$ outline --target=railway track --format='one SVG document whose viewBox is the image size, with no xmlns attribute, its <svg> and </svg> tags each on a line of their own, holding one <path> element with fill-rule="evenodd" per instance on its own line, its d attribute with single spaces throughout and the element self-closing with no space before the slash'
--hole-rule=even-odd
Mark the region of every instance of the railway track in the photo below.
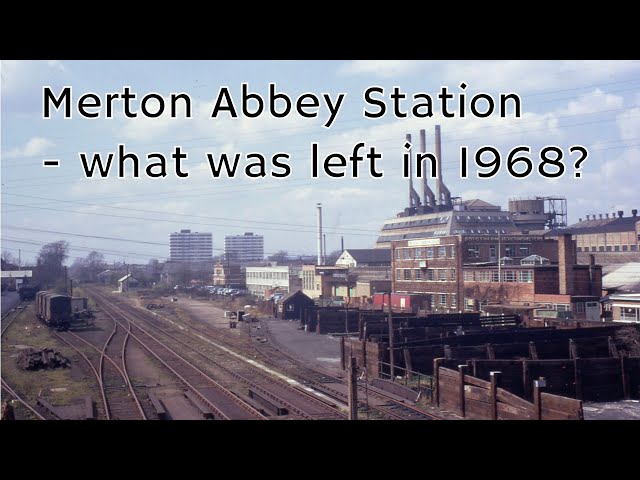
<svg viewBox="0 0 640 480">
<path fill-rule="evenodd" d="M 336 403 L 328 399 L 317 398 L 304 389 L 302 385 L 293 386 L 285 381 L 266 372 L 254 364 L 250 363 L 252 359 L 242 358 L 237 354 L 201 335 L 196 335 L 179 327 L 175 328 L 169 320 L 157 315 L 152 316 L 145 311 L 138 313 L 128 313 L 139 321 L 153 328 L 155 332 L 160 332 L 172 342 L 177 343 L 188 350 L 189 354 L 203 359 L 208 369 L 212 366 L 225 375 L 236 380 L 236 388 L 249 389 L 263 397 L 287 408 L 289 413 L 303 419 L 321 419 L 325 420 L 346 418 L 345 414 L 341 411 Z M 125 304 L 127 308 L 131 308 L 130 304 Z"/>
<path fill-rule="evenodd" d="M 228 389 L 223 386 L 197 366 L 183 356 L 161 339 L 138 324 L 139 320 L 134 321 L 134 315 L 128 312 L 111 300 L 94 290 L 87 289 L 92 295 L 100 300 L 103 311 L 112 317 L 117 323 L 122 324 L 122 317 L 130 324 L 130 335 L 151 355 L 176 376 L 197 399 L 211 409 L 216 419 L 267 419 L 264 415 Z M 131 308 L 128 304 L 125 308 Z"/>
<path fill-rule="evenodd" d="M 261 322 L 261 331 L 268 340 L 266 344 L 259 343 L 253 344 L 257 351 L 272 361 L 279 359 L 284 368 L 289 371 L 302 372 L 297 374 L 307 381 L 308 385 L 343 401 L 347 402 L 347 396 L 344 391 L 329 387 L 333 383 L 343 383 L 344 379 L 326 371 L 307 365 L 288 352 L 285 346 L 278 342 L 263 322 Z M 438 420 L 442 418 L 411 405 L 400 401 L 372 387 L 359 382 L 358 389 L 359 399 L 376 400 L 376 404 L 372 405 L 370 401 L 359 401 L 359 411 L 373 410 L 385 417 L 398 420 Z"/>
<path fill-rule="evenodd" d="M 5 332 L 11 325 L 22 313 L 24 310 L 25 301 L 21 301 L 9 311 L 2 315 L 1 320 L 1 331 L 0 336 L 4 336 Z"/>
<path fill-rule="evenodd" d="M 44 416 L 37 411 L 22 398 L 8 385 L 4 379 L 1 379 L 1 388 L 12 397 L 16 401 L 30 412 L 36 419 L 41 420 L 47 420 Z"/>
</svg>

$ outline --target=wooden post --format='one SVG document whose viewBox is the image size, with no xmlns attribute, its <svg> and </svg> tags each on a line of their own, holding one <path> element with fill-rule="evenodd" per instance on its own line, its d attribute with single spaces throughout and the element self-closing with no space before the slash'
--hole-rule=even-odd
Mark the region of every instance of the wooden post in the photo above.
<svg viewBox="0 0 640 480">
<path fill-rule="evenodd" d="M 625 356 L 620 356 L 621 370 L 621 377 L 624 399 L 627 400 L 631 398 L 630 391 L 630 383 L 628 373 L 626 367 Z"/>
<path fill-rule="evenodd" d="M 619 358 L 619 356 L 618 351 L 616 347 L 615 342 L 612 337 L 609 336 L 608 338 L 609 356 L 613 358 Z"/>
<path fill-rule="evenodd" d="M 583 401 L 582 377 L 582 360 L 579 358 L 574 358 L 574 371 L 575 393 L 575 398 Z"/>
<path fill-rule="evenodd" d="M 465 417 L 465 391 L 464 387 L 465 383 L 465 374 L 467 369 L 467 365 L 459 365 L 459 395 L 460 409 L 460 413 L 463 418 Z"/>
<path fill-rule="evenodd" d="M 537 349 L 534 341 L 530 341 L 529 344 L 529 356 L 531 360 L 538 360 Z"/>
<path fill-rule="evenodd" d="M 358 420 L 358 411 L 357 388 L 357 378 L 356 359 L 352 355 L 349 359 L 348 388 L 349 419 L 350 420 Z"/>
<path fill-rule="evenodd" d="M 434 379 L 434 391 L 433 396 L 436 406 L 440 407 L 439 394 L 439 368 L 443 362 L 443 358 L 435 358 L 434 361 L 433 377 Z"/>
<path fill-rule="evenodd" d="M 446 359 L 451 359 L 452 357 L 451 347 L 448 345 L 444 345 L 444 354 Z"/>
<path fill-rule="evenodd" d="M 523 387 L 524 395 L 527 400 L 531 399 L 531 384 L 529 367 L 529 363 L 526 359 L 522 361 L 523 371 Z"/>
<path fill-rule="evenodd" d="M 412 368 L 411 357 L 409 349 L 405 346 L 403 350 L 406 372 L 406 378 L 410 380 L 413 378 L 412 375 Z"/>
<path fill-rule="evenodd" d="M 570 338 L 569 343 L 569 353 L 570 357 L 568 358 L 573 359 L 578 358 L 577 350 L 577 346 L 574 340 Z"/>
<path fill-rule="evenodd" d="M 316 334 L 321 334 L 320 310 L 318 310 L 317 313 Z"/>
<path fill-rule="evenodd" d="M 346 369 L 346 365 L 345 344 L 345 339 L 344 337 L 340 337 L 340 347 L 341 365 L 341 369 L 344 370 Z"/>
<path fill-rule="evenodd" d="M 542 420 L 542 413 L 541 394 L 543 389 L 546 385 L 546 382 L 543 376 L 539 378 L 541 379 L 533 381 L 533 390 L 534 410 L 537 420 Z"/>
<path fill-rule="evenodd" d="M 491 420 L 498 420 L 497 403 L 497 390 L 499 378 L 501 372 L 497 371 L 491 371 L 490 374 L 491 387 L 490 391 L 491 413 Z"/>
<path fill-rule="evenodd" d="M 491 343 L 486 343 L 485 346 L 486 351 L 487 359 L 491 360 L 495 360 L 495 353 L 493 347 Z"/>
</svg>

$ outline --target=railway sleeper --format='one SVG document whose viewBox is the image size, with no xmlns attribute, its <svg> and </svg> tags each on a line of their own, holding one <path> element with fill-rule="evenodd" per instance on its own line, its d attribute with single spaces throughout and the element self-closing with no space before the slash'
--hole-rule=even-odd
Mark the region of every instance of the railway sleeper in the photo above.
<svg viewBox="0 0 640 480">
<path fill-rule="evenodd" d="M 243 394 L 234 392 L 234 396 L 235 395 L 241 400 L 256 410 L 261 414 L 268 417 L 273 414 L 269 411 L 261 404 L 255 400 Z"/>
<path fill-rule="evenodd" d="M 159 420 L 165 420 L 167 416 L 166 410 L 161 400 L 153 393 L 149 392 L 148 397 L 157 415 Z"/>
<path fill-rule="evenodd" d="M 196 397 L 192 392 L 188 390 L 184 392 L 184 396 L 191 401 L 194 405 L 202 414 L 205 419 L 215 419 L 213 411 L 207 406 L 202 403 L 201 400 Z"/>
<path fill-rule="evenodd" d="M 248 389 L 249 398 L 254 400 L 260 404 L 269 411 L 274 414 L 279 416 L 288 415 L 288 409 L 282 405 L 272 399 L 268 398 L 261 393 L 253 389 Z"/>
</svg>

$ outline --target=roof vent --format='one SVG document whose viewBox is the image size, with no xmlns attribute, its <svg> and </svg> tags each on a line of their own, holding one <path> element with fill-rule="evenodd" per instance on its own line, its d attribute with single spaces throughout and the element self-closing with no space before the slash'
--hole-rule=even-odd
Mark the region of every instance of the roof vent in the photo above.
<svg viewBox="0 0 640 480">
<path fill-rule="evenodd" d="M 603 218 L 603 214 L 599 214 L 599 218 L 602 219 Z"/>
<path fill-rule="evenodd" d="M 584 220 L 581 218 L 579 218 L 579 222 L 582 222 Z"/>
<path fill-rule="evenodd" d="M 608 220 L 609 217 L 609 213 L 606 213 L 605 215 Z"/>
<path fill-rule="evenodd" d="M 590 216 L 588 213 L 586 216 L 586 217 L 587 222 L 590 218 Z"/>
<path fill-rule="evenodd" d="M 618 211 L 618 214 L 619 218 L 623 218 L 623 214 L 624 212 L 622 211 Z"/>
<path fill-rule="evenodd" d="M 633 209 L 631 212 L 634 217 L 636 217 L 638 212 L 638 210 L 637 209 Z"/>
</svg>

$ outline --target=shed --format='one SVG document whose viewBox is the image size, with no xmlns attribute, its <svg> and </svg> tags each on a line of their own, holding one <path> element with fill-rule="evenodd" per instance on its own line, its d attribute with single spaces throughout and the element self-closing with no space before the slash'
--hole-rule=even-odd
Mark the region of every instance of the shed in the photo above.
<svg viewBox="0 0 640 480">
<path fill-rule="evenodd" d="M 314 307 L 314 301 L 300 290 L 297 290 L 284 296 L 278 301 L 277 314 L 277 318 L 286 320 L 297 319 L 301 319 L 305 309 Z"/>
<path fill-rule="evenodd" d="M 134 278 L 133 278 L 131 274 L 127 274 L 118 280 L 118 292 L 122 293 L 126 291 L 130 288 L 128 287 L 133 287 L 137 286 L 139 282 Z"/>
</svg>

